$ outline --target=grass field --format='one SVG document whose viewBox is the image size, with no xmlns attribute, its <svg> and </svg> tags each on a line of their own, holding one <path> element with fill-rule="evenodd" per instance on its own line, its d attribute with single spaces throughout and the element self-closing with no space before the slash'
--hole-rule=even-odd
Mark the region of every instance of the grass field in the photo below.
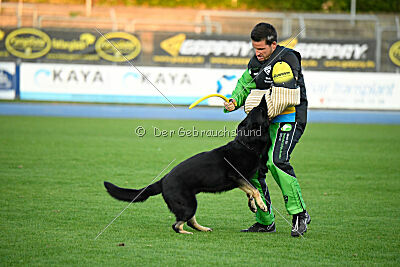
<svg viewBox="0 0 400 267">
<path fill-rule="evenodd" d="M 190 121 L 176 121 L 25 117 L 11 117 L 1 116 L 0 121 L 0 265 L 161 265 L 294 265 L 400 265 L 400 126 L 325 124 L 309 124 L 305 134 L 293 153 L 292 159 L 312 221 L 304 238 L 290 238 L 290 226 L 276 213 L 277 234 L 241 233 L 238 231 L 254 223 L 253 214 L 248 210 L 246 196 L 238 189 L 222 194 L 198 194 L 199 207 L 196 216 L 200 224 L 214 228 L 212 233 L 196 232 L 192 235 L 178 235 L 172 231 L 173 215 L 169 212 L 160 194 L 143 203 L 132 204 L 97 240 L 93 240 L 128 203 L 116 201 L 106 194 L 102 181 L 107 180 L 122 186 L 134 188 L 144 187 L 172 161 L 176 159 L 169 169 L 193 154 L 220 146 L 229 141 L 231 137 L 155 137 L 152 126 L 166 130 L 190 129 L 194 124 L 197 129 L 234 129 L 237 123 Z M 290 221 L 291 217 L 286 214 L 280 190 L 270 175 L 267 179 L 274 206 Z M 135 128 L 140 125 L 147 129 L 148 134 L 141 138 L 135 135 Z"/>
</svg>

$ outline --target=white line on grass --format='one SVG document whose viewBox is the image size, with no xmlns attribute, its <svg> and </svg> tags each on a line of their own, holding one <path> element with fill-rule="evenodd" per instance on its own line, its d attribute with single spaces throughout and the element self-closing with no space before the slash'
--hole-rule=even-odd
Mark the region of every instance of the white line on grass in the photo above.
<svg viewBox="0 0 400 267">
<path fill-rule="evenodd" d="M 139 193 L 122 211 L 102 230 L 95 238 L 94 240 L 98 240 L 97 239 L 112 223 L 128 208 L 141 194 L 143 192 L 152 184 L 154 180 L 156 180 L 171 164 L 177 159 L 173 159 L 156 177 L 151 181 L 149 185 L 148 185 L 141 191 Z"/>
<path fill-rule="evenodd" d="M 133 67 L 151 84 L 172 106 L 173 107 L 176 109 L 176 108 L 168 98 L 152 83 L 140 70 L 127 59 L 125 55 L 123 55 L 117 47 L 111 42 L 96 28 L 95 29 L 96 31 L 119 53 L 120 53 L 123 58 Z"/>
<path fill-rule="evenodd" d="M 237 170 L 224 156 L 225 161 L 242 177 L 247 183 L 253 187 L 255 187 Z M 268 203 L 270 206 L 271 207 L 287 222 L 292 229 L 292 225 L 276 208 L 275 209 L 272 205 L 267 199 L 265 199 Z M 297 231 L 297 232 L 301 237 L 305 239 L 306 238 L 302 235 Z"/>
</svg>

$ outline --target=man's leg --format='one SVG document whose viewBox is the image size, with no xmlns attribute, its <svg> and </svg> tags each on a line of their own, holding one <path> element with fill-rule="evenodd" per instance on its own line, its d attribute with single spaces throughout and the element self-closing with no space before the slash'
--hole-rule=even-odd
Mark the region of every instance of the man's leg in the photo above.
<svg viewBox="0 0 400 267">
<path fill-rule="evenodd" d="M 267 169 L 265 165 L 264 167 L 259 170 L 250 181 L 253 186 L 256 187 L 259 192 L 263 201 L 266 205 L 268 209 L 268 213 L 263 211 L 257 205 L 256 218 L 256 223 L 247 229 L 241 230 L 243 232 L 275 232 L 274 216 L 271 205 L 271 201 L 267 184 L 266 184 L 265 180 Z"/>
<path fill-rule="evenodd" d="M 286 208 L 289 214 L 293 216 L 292 236 L 298 236 L 304 233 L 307 229 L 307 222 L 308 224 L 310 219 L 306 210 L 306 206 L 301 194 L 301 190 L 293 169 L 289 162 L 290 158 L 290 155 L 299 139 L 301 134 L 296 127 L 296 123 L 274 123 L 270 125 L 270 135 L 272 143 L 271 147 L 268 153 L 268 159 L 267 166 L 275 180 L 281 189 L 283 196 Z"/>
<path fill-rule="evenodd" d="M 291 151 L 292 153 L 294 147 L 298 140 L 295 139 L 296 123 L 274 123 L 270 125 L 270 133 L 272 144 L 268 154 L 268 160 L 267 165 L 273 177 L 281 189 L 283 195 L 286 208 L 290 215 L 296 214 L 306 209 L 304 201 L 301 194 L 301 190 L 293 169 L 289 162 Z"/>
<path fill-rule="evenodd" d="M 257 204 L 256 221 L 260 223 L 260 224 L 269 225 L 274 222 L 274 215 L 271 206 L 271 201 L 269 192 L 268 187 L 265 181 L 265 173 L 263 173 L 260 169 L 250 181 L 253 186 L 257 188 L 260 193 L 261 197 L 263 201 L 266 205 L 268 209 L 268 212 L 265 212 L 260 209 Z"/>
</svg>

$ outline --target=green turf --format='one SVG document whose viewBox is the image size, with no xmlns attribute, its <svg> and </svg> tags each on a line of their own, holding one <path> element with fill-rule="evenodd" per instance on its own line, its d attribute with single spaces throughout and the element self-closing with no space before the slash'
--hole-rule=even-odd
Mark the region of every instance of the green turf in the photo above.
<svg viewBox="0 0 400 267">
<path fill-rule="evenodd" d="M 198 194 L 199 207 L 196 216 L 200 224 L 214 228 L 212 233 L 195 232 L 192 236 L 175 234 L 171 227 L 174 219 L 159 194 L 144 203 L 133 204 L 95 241 L 96 236 L 129 203 L 116 201 L 106 194 L 102 181 L 108 180 L 121 186 L 136 188 L 144 187 L 172 161 L 176 159 L 170 168 L 193 154 L 225 144 L 230 137 L 154 137 L 152 127 L 177 131 L 181 126 L 190 129 L 194 124 L 197 129 L 234 129 L 236 122 L 167 121 L 147 120 L 17 117 L 0 116 L 0 265 L 167 265 L 248 265 L 368 265 L 373 264 L 400 265 L 400 174 L 400 126 L 332 124 L 309 124 L 305 134 L 293 153 L 292 159 L 312 221 L 304 238 L 290 238 L 290 227 L 277 213 L 277 234 L 253 234 L 239 233 L 240 229 L 250 226 L 254 221 L 243 192 L 237 189 L 223 194 Z M 273 203 L 288 221 L 292 218 L 285 213 L 281 193 L 272 178 L 267 177 Z M 148 135 L 139 139 L 133 131 L 141 124 L 148 130 Z"/>
</svg>

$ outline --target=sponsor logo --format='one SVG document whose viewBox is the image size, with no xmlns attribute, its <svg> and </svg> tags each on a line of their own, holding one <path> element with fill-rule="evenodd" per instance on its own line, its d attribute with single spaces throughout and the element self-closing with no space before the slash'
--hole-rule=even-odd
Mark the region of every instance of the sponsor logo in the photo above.
<svg viewBox="0 0 400 267">
<path fill-rule="evenodd" d="M 270 87 L 272 84 L 273 83 L 271 78 L 268 76 L 266 76 L 264 80 L 264 83 L 268 85 L 267 88 L 271 88 Z"/>
<path fill-rule="evenodd" d="M 141 75 L 137 74 L 139 73 L 132 72 L 128 72 L 124 74 L 122 80 L 123 78 L 123 83 L 126 85 L 128 85 L 136 80 L 140 79 Z"/>
<path fill-rule="evenodd" d="M 41 69 L 37 71 L 36 71 L 34 75 L 34 78 L 35 84 L 40 84 L 40 82 L 44 80 L 48 77 L 50 77 L 50 71 L 46 69 Z"/>
<path fill-rule="evenodd" d="M 288 196 L 286 195 L 282 196 L 284 197 L 284 202 L 287 203 L 288 203 Z"/>
<path fill-rule="evenodd" d="M 254 70 L 250 69 L 249 70 L 249 74 L 253 77 L 258 76 L 259 72 L 255 72 Z"/>
<path fill-rule="evenodd" d="M 222 94 L 229 98 L 231 97 L 231 94 L 235 87 L 238 79 L 239 78 L 235 75 L 224 75 L 218 79 L 217 82 L 217 88 L 216 93 Z"/>
<path fill-rule="evenodd" d="M 40 69 L 34 73 L 34 80 L 36 84 L 40 84 L 45 81 L 55 83 L 72 83 L 70 82 L 79 83 L 91 84 L 96 83 L 103 83 L 104 81 L 103 77 L 100 71 L 91 71 L 82 69 L 80 70 L 71 70 L 67 71 L 60 69 L 55 69 L 51 70 L 45 69 Z"/>
<path fill-rule="evenodd" d="M 215 40 L 193 39 L 188 39 L 185 33 L 181 33 L 164 40 L 160 43 L 160 47 L 166 52 L 173 57 L 184 56 L 215 56 L 222 57 L 220 56 L 235 57 L 246 57 L 246 59 L 229 59 L 234 62 L 229 62 L 229 65 L 246 65 L 249 57 L 253 56 L 253 50 L 251 42 L 247 41 L 233 40 Z M 214 64 L 227 64 L 226 59 L 212 58 Z M 293 48 L 297 43 L 297 38 L 288 45 L 289 48 Z M 289 43 L 289 40 L 285 40 L 279 43 L 283 45 Z"/>
<path fill-rule="evenodd" d="M 271 65 L 268 65 L 268 66 L 264 68 L 264 71 L 268 77 L 270 75 L 271 67 L 272 69 Z"/>
<path fill-rule="evenodd" d="M 286 76 L 290 75 L 290 72 L 286 72 L 282 73 L 276 74 L 272 77 L 277 78 L 282 76 Z"/>
<path fill-rule="evenodd" d="M 12 75 L 8 72 L 4 70 L 0 70 L 0 90 L 8 90 L 13 89 L 13 75 Z"/>
<path fill-rule="evenodd" d="M 281 141 L 280 145 L 279 154 L 279 159 L 283 158 L 282 157 L 283 148 L 285 143 L 284 140 L 285 142 L 285 137 L 288 136 L 286 133 L 280 133 L 279 140 L 280 143 Z"/>
<path fill-rule="evenodd" d="M 293 74 L 291 68 L 286 62 L 280 61 L 274 65 L 272 72 L 272 76 L 273 80 L 276 84 L 282 84 L 291 81 L 293 78 Z"/>
<path fill-rule="evenodd" d="M 114 62 L 124 62 L 127 60 L 131 60 L 137 57 L 141 50 L 141 44 L 139 40 L 134 36 L 130 34 L 123 32 L 112 32 L 106 34 L 98 39 L 95 45 L 95 49 L 99 56 L 106 60 Z"/>
<path fill-rule="evenodd" d="M 390 46 L 389 51 L 389 57 L 392 63 L 399 67 L 400 67 L 400 41 L 397 41 Z"/>
<path fill-rule="evenodd" d="M 368 44 L 346 44 L 324 43 L 298 43 L 295 48 L 297 51 L 301 53 L 303 59 L 324 59 L 359 60 L 367 58 L 366 54 L 368 50 Z"/>
<path fill-rule="evenodd" d="M 170 85 L 174 86 L 174 85 L 178 86 L 187 84 L 188 85 L 192 84 L 189 73 L 173 72 L 150 72 L 148 73 L 144 72 L 143 75 L 139 75 L 139 73 L 132 72 L 128 72 L 123 75 L 123 83 L 128 84 L 131 82 L 139 81 L 143 84 L 148 84 L 148 79 L 154 84 Z"/>
<path fill-rule="evenodd" d="M 278 45 L 284 46 L 284 47 L 292 49 L 297 45 L 298 41 L 298 39 L 296 38 L 294 39 L 289 39 L 283 40 L 278 43 Z"/>
<path fill-rule="evenodd" d="M 292 130 L 292 125 L 290 124 L 286 124 L 281 127 L 281 131 L 286 132 L 288 132 Z"/>
<path fill-rule="evenodd" d="M 83 33 L 79 35 L 79 40 L 66 40 L 62 39 L 52 38 L 52 48 L 58 50 L 65 50 L 71 52 L 77 51 L 81 51 L 85 49 L 89 46 L 95 43 L 96 38 L 93 34 L 89 33 Z"/>
<path fill-rule="evenodd" d="M 13 31 L 7 35 L 5 42 L 5 46 L 8 51 L 13 55 L 25 59 L 34 59 L 39 58 L 43 56 L 49 52 L 51 48 L 51 40 L 49 36 L 45 33 L 37 29 L 29 28 L 22 28 Z"/>
<path fill-rule="evenodd" d="M 182 33 L 174 36 L 165 40 L 160 43 L 160 47 L 165 51 L 170 54 L 170 55 L 175 57 L 179 55 L 179 52 L 181 47 L 183 43 L 186 39 L 186 35 Z"/>
<path fill-rule="evenodd" d="M 241 57 L 249 57 L 252 53 L 252 47 L 251 42 L 247 41 L 227 40 L 215 40 L 193 39 L 188 39 L 185 34 L 178 34 L 161 42 L 160 45 L 161 48 L 170 55 L 175 57 L 179 55 L 188 56 L 218 56 Z"/>
</svg>

